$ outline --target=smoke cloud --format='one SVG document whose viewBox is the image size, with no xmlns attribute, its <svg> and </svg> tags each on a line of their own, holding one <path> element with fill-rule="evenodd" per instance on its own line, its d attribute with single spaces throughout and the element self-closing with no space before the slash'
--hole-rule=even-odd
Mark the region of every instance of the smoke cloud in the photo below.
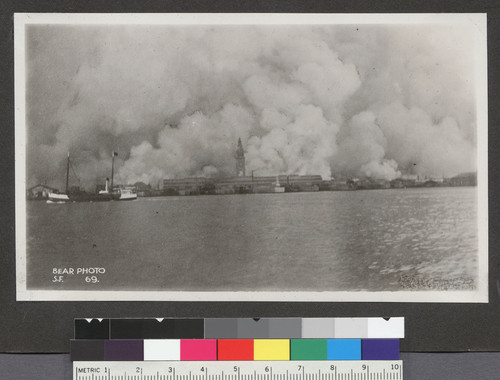
<svg viewBox="0 0 500 380">
<path fill-rule="evenodd" d="M 115 183 L 131 184 L 140 181 L 156 185 L 165 178 L 234 176 L 235 172 L 234 153 L 240 137 L 245 148 L 247 172 L 254 171 L 256 175 L 297 174 L 320 174 L 325 179 L 341 175 L 391 180 L 407 173 L 429 176 L 451 176 L 475 169 L 476 122 L 473 41 L 468 28 L 448 26 L 372 26 L 96 26 L 32 25 L 27 28 L 27 76 L 28 184 L 44 183 L 62 187 L 66 153 L 71 152 L 73 165 L 83 187 L 90 189 L 111 173 L 111 151 L 117 151 Z"/>
</svg>

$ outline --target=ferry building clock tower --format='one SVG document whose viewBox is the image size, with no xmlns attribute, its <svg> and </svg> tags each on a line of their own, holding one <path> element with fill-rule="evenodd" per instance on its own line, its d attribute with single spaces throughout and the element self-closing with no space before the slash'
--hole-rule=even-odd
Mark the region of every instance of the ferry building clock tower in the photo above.
<svg viewBox="0 0 500 380">
<path fill-rule="evenodd" d="M 236 152 L 236 176 L 239 177 L 245 176 L 245 161 L 244 150 L 242 145 L 241 138 L 239 138 L 238 141 L 238 146 Z"/>
</svg>

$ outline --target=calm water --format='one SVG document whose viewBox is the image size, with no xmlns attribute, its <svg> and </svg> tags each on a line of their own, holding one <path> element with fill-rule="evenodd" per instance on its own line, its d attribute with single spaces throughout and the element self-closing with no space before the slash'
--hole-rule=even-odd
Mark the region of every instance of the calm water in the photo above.
<svg viewBox="0 0 500 380">
<path fill-rule="evenodd" d="M 400 290 L 411 284 L 422 289 L 452 286 L 471 288 L 477 280 L 476 188 L 431 188 L 335 192 L 148 198 L 127 202 L 52 204 L 28 201 L 27 275 L 28 289 L 182 290 Z M 63 283 L 53 283 L 53 268 L 75 268 L 80 267 L 100 267 L 106 270 L 98 285 L 85 283 L 84 276 L 66 276 Z"/>
</svg>

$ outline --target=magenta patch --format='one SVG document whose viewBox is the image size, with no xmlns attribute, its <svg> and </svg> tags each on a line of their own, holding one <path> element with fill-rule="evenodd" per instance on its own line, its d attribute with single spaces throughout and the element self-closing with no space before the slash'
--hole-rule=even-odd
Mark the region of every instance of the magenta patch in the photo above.
<svg viewBox="0 0 500 380">
<path fill-rule="evenodd" d="M 185 339 L 181 341 L 181 353 L 180 355 L 181 361 L 206 360 L 217 360 L 217 340 L 213 339 Z"/>
</svg>

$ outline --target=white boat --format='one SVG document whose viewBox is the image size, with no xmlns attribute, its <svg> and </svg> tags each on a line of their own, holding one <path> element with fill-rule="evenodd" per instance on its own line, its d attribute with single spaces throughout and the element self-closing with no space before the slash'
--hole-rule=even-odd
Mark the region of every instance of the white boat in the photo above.
<svg viewBox="0 0 500 380">
<path fill-rule="evenodd" d="M 70 200 L 68 195 L 66 194 L 53 193 L 49 193 L 48 196 L 49 199 L 47 199 L 53 203 L 62 203 Z"/>
<path fill-rule="evenodd" d="M 106 178 L 106 183 L 105 190 L 101 190 L 98 194 L 108 194 L 113 196 L 113 200 L 123 201 L 130 200 L 137 200 L 137 194 L 134 187 L 113 187 L 114 169 L 114 157 L 118 155 L 117 153 L 113 151 L 112 156 L 112 166 L 111 181 L 111 185 L 108 180 L 110 179 Z"/>
<path fill-rule="evenodd" d="M 137 198 L 137 193 L 136 193 L 134 188 L 133 188 L 125 187 L 127 188 L 122 188 L 118 190 L 119 198 L 116 199 L 122 201 L 129 200 L 136 200 Z"/>
<path fill-rule="evenodd" d="M 274 193 L 284 193 L 285 191 L 285 187 L 282 187 L 279 182 L 279 178 L 280 177 L 276 176 L 276 181 L 274 185 L 274 190 L 273 188 Z"/>
<path fill-rule="evenodd" d="M 47 203 L 50 204 L 56 204 L 65 203 L 70 201 L 69 196 L 66 194 L 52 193 L 52 192 L 48 194 L 48 198 Z"/>
</svg>

